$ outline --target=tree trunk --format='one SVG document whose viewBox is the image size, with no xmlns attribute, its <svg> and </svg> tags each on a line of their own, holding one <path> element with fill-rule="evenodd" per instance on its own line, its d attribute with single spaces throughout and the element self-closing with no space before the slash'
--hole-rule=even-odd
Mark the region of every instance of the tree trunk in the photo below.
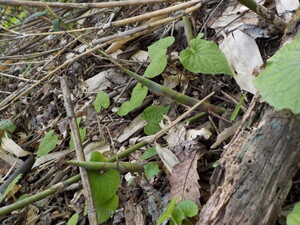
<svg viewBox="0 0 300 225">
<path fill-rule="evenodd" d="M 204 206 L 199 217 L 198 225 L 257 225 L 274 224 L 276 220 L 281 207 L 285 200 L 292 184 L 292 178 L 297 170 L 300 157 L 300 117 L 292 114 L 286 110 L 277 112 L 269 106 L 265 106 L 262 113 L 262 117 L 258 125 L 250 130 L 243 129 L 235 135 L 219 162 L 219 166 L 215 170 L 212 177 L 212 195 L 209 200 Z"/>
</svg>

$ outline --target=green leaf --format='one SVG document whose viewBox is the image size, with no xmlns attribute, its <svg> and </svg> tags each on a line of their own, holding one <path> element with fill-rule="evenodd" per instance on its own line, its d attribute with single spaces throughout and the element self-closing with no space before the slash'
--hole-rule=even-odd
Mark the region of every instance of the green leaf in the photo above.
<svg viewBox="0 0 300 225">
<path fill-rule="evenodd" d="M 90 180 L 92 193 L 94 201 L 95 201 L 100 204 L 101 204 L 107 201 L 114 196 L 118 189 L 120 182 L 120 175 L 118 171 L 114 170 L 109 170 L 101 174 L 98 172 L 89 170 L 88 172 Z"/>
<path fill-rule="evenodd" d="M 79 217 L 78 213 L 74 213 L 76 214 L 73 214 L 71 218 L 68 220 L 67 225 L 76 225 Z"/>
<path fill-rule="evenodd" d="M 112 214 L 118 207 L 119 199 L 116 193 L 120 184 L 120 175 L 118 171 L 114 170 L 109 170 L 101 174 L 97 171 L 91 170 L 87 170 L 91 186 L 92 197 L 94 204 L 96 210 L 98 223 L 102 223 L 106 221 L 110 218 Z M 91 161 L 102 162 L 106 161 L 102 154 L 98 152 L 93 152 L 91 156 Z"/>
<path fill-rule="evenodd" d="M 144 75 L 145 77 L 152 78 L 162 73 L 165 69 L 167 65 L 167 60 L 166 56 L 161 56 L 163 57 L 158 57 L 151 61 L 150 63 L 146 69 Z"/>
<path fill-rule="evenodd" d="M 99 91 L 99 93 L 98 93 L 96 98 L 94 102 L 94 108 L 97 113 L 99 113 L 100 112 L 102 107 L 106 109 L 108 108 L 110 104 L 110 100 L 108 95 L 104 92 L 103 91 Z"/>
<path fill-rule="evenodd" d="M 174 37 L 168 37 L 161 39 L 156 42 L 150 46 L 148 47 L 148 51 L 149 57 L 151 61 L 144 74 L 145 77 L 152 78 L 162 73 L 166 67 L 167 65 L 167 58 L 166 54 L 167 52 L 167 48 L 171 45 L 172 45 L 175 40 Z"/>
<path fill-rule="evenodd" d="M 84 141 L 86 134 L 86 130 L 87 132 L 86 128 L 79 128 L 79 133 L 81 141 L 82 142 Z M 70 133 L 70 140 L 69 145 L 71 149 L 75 148 L 75 146 L 73 136 L 71 131 Z M 77 121 L 76 119 L 77 122 L 78 128 L 81 121 L 82 118 L 80 116 L 78 119 L 77 117 Z"/>
<path fill-rule="evenodd" d="M 30 197 L 30 195 L 26 193 L 26 194 L 21 195 L 18 199 L 17 201 L 21 201 L 29 197 Z"/>
<path fill-rule="evenodd" d="M 165 56 L 167 51 L 167 48 L 171 45 L 172 45 L 175 40 L 174 37 L 170 36 L 169 37 L 163 38 L 157 41 L 153 44 L 148 47 L 148 51 L 149 57 L 152 61 L 153 60 L 157 57 Z"/>
<path fill-rule="evenodd" d="M 151 148 L 146 149 L 142 155 L 141 156 L 142 159 L 145 160 L 150 158 L 158 154 L 157 153 L 157 152 L 155 147 L 149 147 Z"/>
<path fill-rule="evenodd" d="M 55 19 L 52 23 L 54 32 L 60 31 L 60 19 Z"/>
<path fill-rule="evenodd" d="M 131 111 L 140 106 L 147 95 L 148 91 L 148 88 L 140 83 L 138 83 L 135 87 L 132 92 L 130 101 L 124 102 L 121 106 L 117 113 L 120 116 L 124 116 L 128 114 Z"/>
<path fill-rule="evenodd" d="M 95 203 L 96 210 L 98 223 L 101 224 L 105 222 L 109 219 L 111 218 L 111 217 L 118 207 L 119 201 L 119 197 L 116 195 L 113 196 L 113 197 L 106 202 L 102 204 Z"/>
<path fill-rule="evenodd" d="M 197 204 L 190 200 L 184 200 L 176 205 L 173 211 L 172 216 L 173 220 L 169 221 L 172 222 L 169 224 L 174 225 L 181 225 L 183 220 L 189 217 L 193 217 L 197 215 L 198 213 L 198 208 Z"/>
<path fill-rule="evenodd" d="M 292 211 L 292 212 L 289 213 L 287 217 L 287 225 L 299 225 L 300 223 L 300 202 L 296 203 Z"/>
<path fill-rule="evenodd" d="M 240 109 L 244 101 L 245 95 L 246 94 L 243 94 L 239 102 L 235 108 L 230 118 L 230 121 L 234 121 L 236 117 L 237 116 Z"/>
<path fill-rule="evenodd" d="M 37 153 L 37 157 L 45 156 L 46 155 L 53 150 L 54 150 L 58 142 L 58 138 L 57 135 L 53 135 L 54 130 L 49 130 L 51 131 L 48 131 L 44 138 L 41 141 L 39 145 Z"/>
<path fill-rule="evenodd" d="M 170 219 L 172 216 L 173 211 L 178 198 L 179 197 L 175 197 L 168 205 L 166 209 L 160 216 L 158 220 L 158 221 L 157 225 L 161 225 L 164 221 Z"/>
<path fill-rule="evenodd" d="M 208 41 L 196 38 L 190 41 L 191 48 L 181 51 L 180 56 L 180 61 L 184 67 L 190 71 L 195 73 L 216 74 L 225 73 L 223 74 L 233 75 L 232 71 L 228 65 L 226 57 L 215 43 L 211 41 Z"/>
<path fill-rule="evenodd" d="M 95 151 L 91 153 L 91 156 L 90 161 L 97 162 L 106 162 L 106 160 L 104 156 L 99 152 L 97 151 Z"/>
<path fill-rule="evenodd" d="M 48 11 L 43 11 L 41 12 L 37 12 L 33 14 L 26 18 L 27 19 L 23 22 L 22 26 L 32 20 L 33 18 L 38 17 L 44 16 L 48 15 Z"/>
<path fill-rule="evenodd" d="M 16 126 L 12 121 L 8 119 L 3 119 L 5 120 L 0 120 L 0 129 L 2 130 L 6 130 L 10 132 L 11 133 L 15 131 L 16 127 Z"/>
<path fill-rule="evenodd" d="M 153 105 L 144 110 L 141 116 L 141 119 L 145 120 L 149 123 L 144 127 L 144 131 L 146 135 L 150 135 L 154 134 L 160 130 L 161 130 L 159 123 L 163 118 L 163 114 L 166 114 L 168 111 L 170 107 L 170 106 L 165 107 L 161 106 Z"/>
<path fill-rule="evenodd" d="M 22 174 L 19 174 L 18 176 L 13 179 L 11 183 L 10 183 L 6 189 L 3 194 L 0 195 L 0 203 L 1 203 L 10 191 L 14 189 L 13 188 L 22 176 Z"/>
<path fill-rule="evenodd" d="M 86 128 L 79 128 L 79 132 L 81 141 L 82 142 L 84 141 L 86 134 L 86 130 L 87 132 Z M 70 133 L 70 140 L 69 145 L 71 149 L 75 148 L 75 145 L 72 133 Z"/>
<path fill-rule="evenodd" d="M 156 133 L 161 130 L 161 128 L 159 124 L 159 123 L 148 122 L 148 123 L 144 128 L 144 133 L 147 135 L 152 135 Z"/>
<path fill-rule="evenodd" d="M 295 114 L 300 114 L 300 101 L 299 97 L 300 93 L 300 75 L 299 77 L 300 65 L 299 57 L 300 55 L 300 34 L 298 34 L 294 40 L 284 46 L 278 51 L 267 61 L 266 68 L 254 81 L 254 84 L 258 90 L 263 100 L 265 101 L 275 108 L 276 110 L 289 109 Z"/>
<path fill-rule="evenodd" d="M 153 177 L 157 175 L 158 175 L 159 171 L 160 171 L 158 165 L 154 163 L 149 163 L 145 165 L 144 168 L 145 173 L 148 180 L 149 180 Z"/>
</svg>

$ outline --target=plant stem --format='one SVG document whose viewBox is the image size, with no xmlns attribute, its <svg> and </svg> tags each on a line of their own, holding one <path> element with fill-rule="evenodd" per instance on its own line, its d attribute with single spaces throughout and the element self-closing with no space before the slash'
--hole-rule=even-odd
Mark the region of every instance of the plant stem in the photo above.
<svg viewBox="0 0 300 225">
<path fill-rule="evenodd" d="M 119 162 L 102 162 L 74 161 L 67 161 L 66 163 L 68 164 L 77 166 L 82 167 L 86 169 L 90 169 L 99 171 L 106 171 L 110 169 L 114 169 L 119 171 L 121 173 L 134 172 L 138 172 L 143 171 L 143 165 L 144 167 L 145 163 L 139 163 Z"/>
<path fill-rule="evenodd" d="M 63 182 L 59 183 L 55 185 L 50 188 L 46 189 L 46 190 L 29 197 L 24 199 L 25 200 L 18 201 L 10 205 L 6 206 L 0 208 L 0 216 L 3 216 L 13 211 L 24 207 L 28 205 L 38 201 L 45 198 L 46 197 L 54 194 L 58 191 L 63 189 L 68 186 L 79 181 L 80 180 L 80 176 L 79 174 L 70 178 Z"/>
<path fill-rule="evenodd" d="M 127 69 L 122 67 L 123 71 L 127 73 L 130 76 L 134 78 L 157 94 L 166 96 L 178 102 L 188 106 L 193 106 L 199 102 L 200 101 L 196 99 L 180 93 L 173 90 L 165 87 L 150 80 L 145 77 L 139 75 Z M 205 102 L 199 106 L 199 110 L 206 112 L 212 111 L 217 114 L 219 115 L 223 114 L 226 110 L 222 107 L 213 105 L 207 102 Z"/>
<path fill-rule="evenodd" d="M 190 21 L 189 16 L 183 16 L 182 18 L 184 26 L 185 34 L 185 35 L 187 39 L 188 44 L 190 47 L 190 42 L 193 38 L 194 40 L 194 37 L 191 24 Z"/>
</svg>

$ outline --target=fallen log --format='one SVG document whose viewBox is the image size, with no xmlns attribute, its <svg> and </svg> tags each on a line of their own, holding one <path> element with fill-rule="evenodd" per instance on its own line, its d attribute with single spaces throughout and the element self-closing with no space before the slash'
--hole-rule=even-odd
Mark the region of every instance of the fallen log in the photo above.
<svg viewBox="0 0 300 225">
<path fill-rule="evenodd" d="M 211 196 L 208 201 L 203 207 L 200 213 L 197 225 L 273 225 L 276 221 L 281 208 L 290 190 L 292 183 L 292 179 L 298 169 L 300 157 L 300 115 L 294 115 L 288 110 L 284 110 L 277 112 L 271 107 L 267 105 L 257 104 L 261 109 L 259 110 L 253 110 L 260 116 L 250 125 L 245 125 L 248 119 L 244 119 L 244 125 L 235 135 L 221 157 L 211 179 Z M 283 43 L 287 42 L 293 38 L 299 29 L 296 22 L 292 32 L 287 31 L 283 38 Z M 251 109 L 246 114 L 250 115 L 254 107 L 250 107 Z M 289 24 L 293 27 L 293 22 Z"/>
</svg>

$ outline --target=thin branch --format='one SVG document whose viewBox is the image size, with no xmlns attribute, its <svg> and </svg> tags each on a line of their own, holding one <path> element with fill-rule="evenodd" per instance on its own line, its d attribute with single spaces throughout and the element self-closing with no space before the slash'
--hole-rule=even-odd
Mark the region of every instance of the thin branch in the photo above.
<svg viewBox="0 0 300 225">
<path fill-rule="evenodd" d="M 85 156 L 83 152 L 83 149 L 81 141 L 78 127 L 70 95 L 69 86 L 68 88 L 66 77 L 62 77 L 60 80 L 61 86 L 63 93 L 66 111 L 70 123 L 73 139 L 75 144 L 75 148 L 78 162 L 79 161 L 85 161 Z M 90 183 L 89 180 L 88 174 L 85 168 L 79 168 L 83 187 L 88 211 L 88 215 L 89 221 L 91 225 L 97 224 L 97 220 L 96 211 L 93 202 Z"/>
<path fill-rule="evenodd" d="M 168 2 L 172 2 L 175 0 L 137 0 L 135 1 L 113 1 L 109 2 L 93 3 L 59 3 L 49 2 L 47 3 L 50 7 L 55 8 L 76 9 L 82 9 L 86 10 L 96 8 L 106 8 L 123 7 L 141 5 L 157 4 L 162 3 Z M 12 6 L 24 6 L 37 7 L 44 8 L 44 4 L 42 2 L 34 1 L 29 1 L 7 0 L 0 0 L 0 4 L 2 4 Z"/>
</svg>

